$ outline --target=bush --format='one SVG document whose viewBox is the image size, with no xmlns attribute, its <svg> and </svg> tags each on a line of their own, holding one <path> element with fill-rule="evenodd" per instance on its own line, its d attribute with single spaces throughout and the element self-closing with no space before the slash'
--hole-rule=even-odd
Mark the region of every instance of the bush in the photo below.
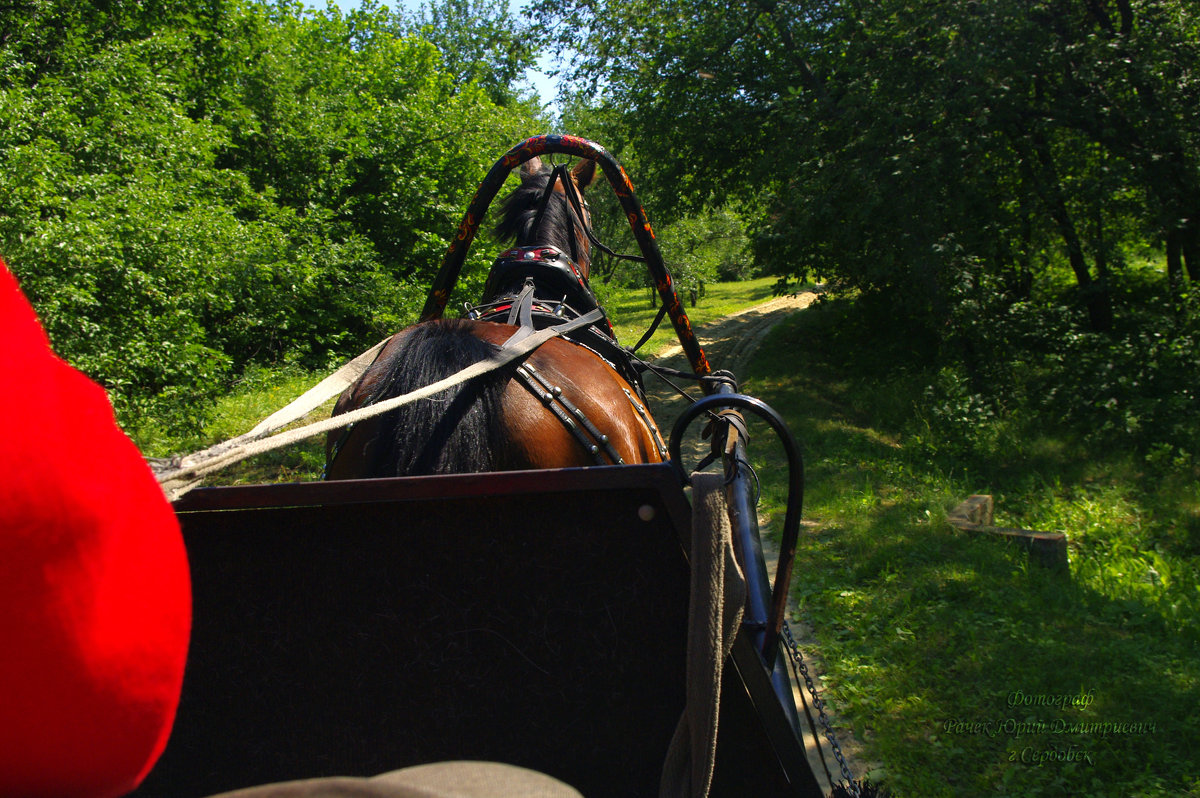
<svg viewBox="0 0 1200 798">
<path fill-rule="evenodd" d="M 434 45 L 402 34 L 398 19 L 376 4 L 343 17 L 334 7 L 315 13 L 296 3 L 219 4 L 200 13 L 178 3 L 151 10 L 52 0 L 37 5 L 32 23 L 18 10 L 0 15 L 20 22 L 0 51 L 0 252 L 30 297 L 59 353 L 108 389 L 120 420 L 128 429 L 153 416 L 175 437 L 198 431 L 212 403 L 248 365 L 286 362 L 319 369 L 361 350 L 414 319 L 424 297 L 422 288 L 436 268 L 475 186 L 495 157 L 527 134 L 532 122 L 520 107 L 498 107 L 476 84 L 457 85 L 443 69 Z"/>
<path fill-rule="evenodd" d="M 1092 333 L 1085 312 L 1068 292 L 1035 300 L 1018 300 L 1005 293 L 995 279 L 981 273 L 965 272 L 957 287 L 938 362 L 942 365 L 925 390 L 917 437 L 946 442 L 940 450 L 960 452 L 994 443 L 1000 426 L 1015 424 L 1034 432 L 1069 433 L 1093 448 L 1119 447 L 1137 452 L 1153 464 L 1188 464 L 1200 443 L 1200 408 L 1196 381 L 1200 371 L 1200 304 L 1195 296 L 1170 297 L 1161 279 L 1135 272 L 1127 274 L 1112 286 L 1122 312 L 1112 333 Z"/>
</svg>

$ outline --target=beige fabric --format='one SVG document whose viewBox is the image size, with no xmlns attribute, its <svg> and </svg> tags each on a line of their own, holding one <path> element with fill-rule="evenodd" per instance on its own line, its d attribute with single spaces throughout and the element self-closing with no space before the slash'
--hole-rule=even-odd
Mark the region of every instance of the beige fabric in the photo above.
<svg viewBox="0 0 1200 798">
<path fill-rule="evenodd" d="M 660 783 L 660 798 L 702 798 L 709 793 L 714 769 L 721 680 L 724 666 L 741 622 L 746 594 L 746 583 L 733 553 L 731 528 L 721 475 L 695 474 L 693 478 L 690 607 L 689 613 L 686 706 L 669 748 Z"/>
<path fill-rule="evenodd" d="M 231 439 L 185 456 L 173 458 L 149 458 L 148 461 L 169 500 L 173 501 L 203 483 L 203 477 L 195 474 L 190 469 L 211 463 L 233 452 L 237 452 L 251 442 L 263 438 L 304 417 L 330 399 L 339 395 L 355 382 L 375 360 L 391 338 L 387 338 L 357 356 L 283 408 L 273 413 L 248 432 Z"/>
<path fill-rule="evenodd" d="M 246 436 L 257 437 L 272 433 L 303 417 L 329 400 L 339 395 L 356 382 L 371 365 L 391 338 L 389 337 L 357 356 L 283 408 L 270 415 L 248 432 Z"/>
<path fill-rule="evenodd" d="M 499 351 L 494 357 L 480 361 L 444 379 L 406 394 L 268 437 L 249 433 L 206 450 L 188 455 L 176 462 L 150 464 L 169 501 L 174 501 L 200 483 L 202 477 L 245 459 L 376 416 L 403 405 L 428 397 L 505 365 L 532 352 L 548 340 L 570 329 L 565 326 L 547 328 Z"/>
<path fill-rule="evenodd" d="M 346 777 L 312 779 L 260 786 L 224 793 L 212 798 L 582 798 L 581 794 L 571 787 L 544 774 L 510 765 L 485 762 L 443 762 L 407 768 L 367 779 Z"/>
</svg>

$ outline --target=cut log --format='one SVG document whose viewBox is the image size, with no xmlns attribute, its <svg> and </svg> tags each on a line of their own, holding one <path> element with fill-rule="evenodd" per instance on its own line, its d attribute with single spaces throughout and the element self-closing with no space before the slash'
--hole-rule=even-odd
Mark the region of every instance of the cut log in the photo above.
<svg viewBox="0 0 1200 798">
<path fill-rule="evenodd" d="M 998 527 L 992 525 L 994 514 L 994 503 L 991 495 L 972 495 L 949 512 L 946 521 L 956 528 L 971 533 L 983 533 L 998 536 L 1014 542 L 1023 547 L 1035 562 L 1053 570 L 1065 572 L 1069 570 L 1066 535 L 1062 533 L 1041 532 L 1023 529 Z"/>
</svg>

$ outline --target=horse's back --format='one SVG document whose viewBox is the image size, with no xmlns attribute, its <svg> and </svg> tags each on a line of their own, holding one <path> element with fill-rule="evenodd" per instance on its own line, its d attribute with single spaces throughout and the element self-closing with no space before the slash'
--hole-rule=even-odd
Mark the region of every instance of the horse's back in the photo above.
<svg viewBox="0 0 1200 798">
<path fill-rule="evenodd" d="M 328 479 L 500 470 L 506 466 L 496 458 L 504 453 L 492 419 L 501 413 L 504 388 L 497 374 L 490 373 L 455 386 L 429 398 L 410 403 L 357 424 L 341 433 L 332 433 L 327 441 Z M 340 396 L 333 415 L 400 396 L 442 380 L 495 353 L 496 347 L 474 333 L 472 322 L 461 320 L 437 320 L 412 326 L 394 336 L 360 379 Z"/>
<path fill-rule="evenodd" d="M 522 361 L 538 375 L 546 390 L 536 393 L 513 378 L 515 365 L 502 367 L 434 397 L 417 401 L 330 437 L 328 479 L 569 467 L 599 464 L 595 452 L 571 426 L 593 424 L 621 463 L 659 462 L 663 459 L 650 416 L 637 406 L 633 387 L 595 352 L 561 338 L 551 338 Z M 358 382 L 341 395 L 334 415 L 410 392 L 447 377 L 497 353 L 519 328 L 506 324 L 465 320 L 437 320 L 418 324 L 397 334 Z M 571 408 L 569 424 L 556 417 L 549 404 L 565 406 Z"/>
</svg>

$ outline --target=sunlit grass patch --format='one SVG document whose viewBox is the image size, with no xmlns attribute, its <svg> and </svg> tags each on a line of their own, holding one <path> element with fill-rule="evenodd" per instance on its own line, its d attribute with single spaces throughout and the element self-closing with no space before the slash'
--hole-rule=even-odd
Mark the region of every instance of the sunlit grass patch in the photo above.
<svg viewBox="0 0 1200 798">
<path fill-rule="evenodd" d="M 703 295 L 694 307 L 686 295 L 680 297 L 686 313 L 693 328 L 721 318 L 771 298 L 775 278 L 761 278 L 749 281 L 707 284 Z M 650 303 L 651 293 L 649 288 L 630 289 L 600 285 L 594 285 L 602 305 L 608 314 L 621 344 L 631 346 L 638 341 L 651 324 L 662 302 L 656 298 L 654 307 Z M 664 347 L 677 342 L 677 337 L 669 319 L 664 318 L 658 330 L 638 353 L 644 356 L 652 354 Z"/>
<path fill-rule="evenodd" d="M 130 435 L 148 457 L 165 457 L 192 452 L 226 441 L 251 430 L 261 421 L 294 400 L 322 379 L 326 375 L 307 371 L 296 366 L 283 366 L 276 370 L 256 368 L 250 370 L 216 403 L 211 419 L 199 434 L 183 438 L 167 436 L 160 429 L 148 424 L 134 429 Z M 206 478 L 206 484 L 214 485 L 268 482 L 304 481 L 320 478 L 324 463 L 324 435 L 283 449 L 263 454 L 229 467 Z M 306 417 L 284 428 L 289 429 L 330 416 L 335 399 L 331 399 Z"/>
<path fill-rule="evenodd" d="M 974 439 L 951 455 L 913 436 L 914 388 L 922 384 L 921 364 L 898 356 L 885 370 L 870 338 L 854 341 L 857 351 L 837 344 L 836 315 L 819 311 L 788 322 L 765 342 L 750 368 L 752 391 L 784 414 L 806 451 L 808 527 L 798 549 L 793 594 L 826 666 L 825 684 L 841 718 L 865 744 L 868 757 L 883 762 L 886 783 L 900 796 L 1174 796 L 1194 791 L 1200 770 L 1188 739 L 1200 739 L 1200 595 L 1192 546 L 1198 541 L 1193 480 L 1147 478 L 1125 453 L 1098 451 L 1060 433 L 1029 428 Z M 1031 561 L 1024 551 L 996 538 L 958 533 L 945 524 L 946 511 L 970 494 L 983 492 L 996 496 L 998 524 L 1066 532 L 1071 542 L 1071 574 L 1064 579 Z M 780 458 L 761 445 L 754 449 L 769 516 L 779 518 L 784 495 Z M 1086 709 L 1009 705 L 1013 692 L 1036 696 L 1076 695 L 1083 689 L 1094 697 Z M 1144 722 L 1154 731 L 1101 734 L 1098 727 Z"/>
</svg>

